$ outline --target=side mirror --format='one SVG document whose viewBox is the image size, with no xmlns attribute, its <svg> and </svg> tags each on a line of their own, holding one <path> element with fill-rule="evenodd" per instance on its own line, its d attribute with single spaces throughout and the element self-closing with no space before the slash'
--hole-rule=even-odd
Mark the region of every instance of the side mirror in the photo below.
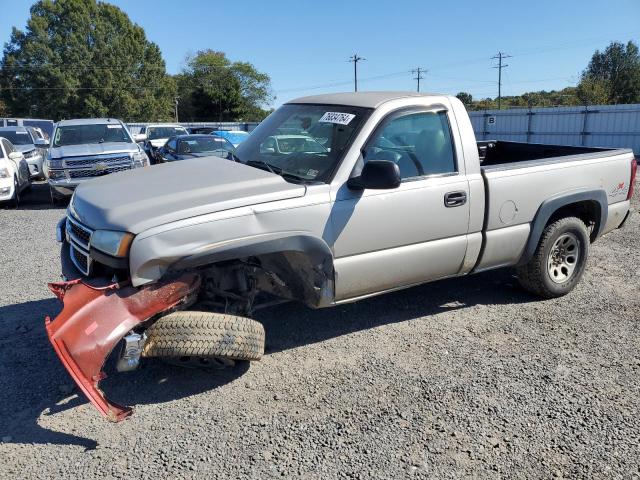
<svg viewBox="0 0 640 480">
<path fill-rule="evenodd" d="M 15 151 L 8 154 L 9 159 L 14 161 L 18 161 L 22 160 L 23 156 L 23 155 L 21 152 Z"/>
<path fill-rule="evenodd" d="M 134 140 L 136 143 L 140 143 L 146 141 L 147 139 L 147 135 L 143 134 L 134 134 L 133 136 Z"/>
<path fill-rule="evenodd" d="M 349 179 L 347 186 L 353 189 L 391 189 L 399 187 L 401 183 L 401 179 L 398 165 L 394 162 L 389 160 L 372 160 L 365 163 L 360 176 Z"/>
<path fill-rule="evenodd" d="M 41 148 L 48 148 L 50 144 L 48 143 L 50 142 L 43 138 L 41 139 L 36 139 L 34 145 Z"/>
</svg>

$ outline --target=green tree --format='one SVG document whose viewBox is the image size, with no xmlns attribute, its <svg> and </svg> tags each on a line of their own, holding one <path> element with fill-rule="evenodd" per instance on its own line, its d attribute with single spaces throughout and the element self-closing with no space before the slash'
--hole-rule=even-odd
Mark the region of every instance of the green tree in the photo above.
<svg viewBox="0 0 640 480">
<path fill-rule="evenodd" d="M 0 117 L 9 116 L 9 111 L 4 102 L 0 99 Z"/>
<path fill-rule="evenodd" d="M 269 76 L 258 71 L 252 64 L 245 62 L 231 62 L 224 53 L 212 50 L 204 50 L 186 58 L 186 66 L 182 73 L 175 77 L 180 98 L 179 115 L 181 119 L 197 121 L 214 120 L 218 121 L 261 120 L 269 113 L 263 108 L 273 100 Z"/>
<path fill-rule="evenodd" d="M 603 103 L 602 100 L 606 98 L 606 103 L 614 104 L 625 103 L 640 103 L 640 54 L 638 46 L 630 40 L 626 45 L 618 42 L 612 42 L 603 52 L 597 51 L 593 55 L 589 64 L 583 73 L 579 87 L 582 95 L 589 100 L 594 99 L 589 103 Z"/>
<path fill-rule="evenodd" d="M 108 116 L 131 120 L 160 120 L 172 117 L 175 83 L 166 75 L 165 64 L 157 45 L 147 40 L 143 28 L 131 22 L 124 12 L 112 5 L 94 0 L 40 0 L 32 6 L 25 32 L 14 28 L 0 64 L 0 95 L 15 116 L 36 116 L 55 119 L 90 116 Z"/>
<path fill-rule="evenodd" d="M 473 104 L 473 99 L 472 95 L 466 92 L 459 92 L 456 96 L 467 108 Z"/>
</svg>

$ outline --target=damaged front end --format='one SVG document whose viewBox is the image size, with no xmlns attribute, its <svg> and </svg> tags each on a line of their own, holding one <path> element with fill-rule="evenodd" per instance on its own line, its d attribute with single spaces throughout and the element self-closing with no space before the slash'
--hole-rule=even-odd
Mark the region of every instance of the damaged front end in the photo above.
<svg viewBox="0 0 640 480">
<path fill-rule="evenodd" d="M 98 383 L 107 376 L 102 370 L 107 358 L 123 337 L 127 336 L 124 358 L 126 364 L 118 369 L 126 370 L 137 362 L 136 353 L 136 342 L 143 342 L 143 335 L 142 328 L 145 322 L 151 323 L 154 319 L 171 310 L 186 307 L 195 300 L 200 286 L 200 276 L 194 273 L 187 274 L 142 288 L 114 284 L 103 287 L 92 286 L 79 279 L 66 282 L 50 283 L 49 288 L 63 303 L 63 309 L 55 319 L 46 318 L 45 323 L 48 336 L 59 358 L 73 379 L 89 400 L 108 420 L 115 422 L 121 421 L 132 413 L 132 409 L 109 401 L 98 387 Z"/>
</svg>

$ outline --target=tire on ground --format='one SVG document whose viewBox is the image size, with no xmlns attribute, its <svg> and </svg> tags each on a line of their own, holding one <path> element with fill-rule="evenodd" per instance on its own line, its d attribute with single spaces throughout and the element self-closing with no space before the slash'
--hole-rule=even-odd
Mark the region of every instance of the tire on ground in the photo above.
<svg viewBox="0 0 640 480">
<path fill-rule="evenodd" d="M 548 225 L 543 232 L 534 254 L 530 261 L 526 264 L 516 268 L 519 282 L 524 289 L 543 298 L 556 298 L 567 294 L 573 290 L 583 275 L 586 265 L 590 243 L 588 231 L 583 221 L 576 217 L 564 217 Z M 552 280 L 548 270 L 548 260 L 550 252 L 558 238 L 568 232 L 573 234 L 578 240 L 580 248 L 575 268 L 571 276 L 564 283 L 557 283 Z"/>
<path fill-rule="evenodd" d="M 259 360 L 264 352 L 265 335 L 264 328 L 259 322 L 245 317 L 218 313 L 189 311 L 177 311 L 162 317 L 146 330 L 147 340 L 142 355 L 148 357 L 218 357 L 236 360 Z"/>
</svg>

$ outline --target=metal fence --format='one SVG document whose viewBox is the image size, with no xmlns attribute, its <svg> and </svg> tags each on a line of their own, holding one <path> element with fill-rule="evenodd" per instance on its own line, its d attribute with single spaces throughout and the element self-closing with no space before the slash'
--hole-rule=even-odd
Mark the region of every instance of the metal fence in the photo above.
<svg viewBox="0 0 640 480">
<path fill-rule="evenodd" d="M 640 155 L 640 104 L 623 105 L 585 106 L 499 110 L 474 111 L 469 113 L 476 136 L 479 140 L 507 140 L 525 142 L 598 147 L 621 147 L 633 149 L 636 155 Z"/>
</svg>

